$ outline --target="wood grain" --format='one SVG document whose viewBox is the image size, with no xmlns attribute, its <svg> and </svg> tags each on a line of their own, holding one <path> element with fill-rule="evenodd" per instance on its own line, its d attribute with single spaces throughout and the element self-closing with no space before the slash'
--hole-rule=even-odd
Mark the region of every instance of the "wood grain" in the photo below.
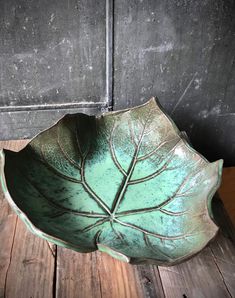
<svg viewBox="0 0 235 298">
<path fill-rule="evenodd" d="M 153 297 L 164 297 L 160 279 L 157 269 L 150 265 L 144 265 L 132 266 L 126 263 L 117 260 L 105 254 L 99 252 L 84 254 L 80 254 L 67 249 L 57 247 L 57 268 L 56 297 L 60 298 L 64 297 L 77 298 L 79 292 L 79 298 L 95 297 L 110 298 L 118 298 L 122 297 L 133 298 L 131 297 L 139 298 L 144 297 L 148 298 Z"/>
<path fill-rule="evenodd" d="M 228 291 L 232 297 L 235 297 L 235 233 L 234 226 L 227 214 L 227 212 L 221 200 L 220 201 L 217 196 L 214 200 L 213 211 L 215 218 L 217 222 L 220 227 L 219 235 L 216 237 L 215 241 L 210 244 L 210 248 L 216 265 L 219 271 L 221 277 Z"/>
<path fill-rule="evenodd" d="M 150 298 L 154 298 L 156 297 L 161 298 L 165 297 L 165 295 L 163 287 L 161 278 L 158 267 L 154 265 L 137 265 L 139 266 L 135 266 L 136 273 L 140 282 L 140 284 L 142 291 L 142 296 L 140 297 Z"/>
<path fill-rule="evenodd" d="M 195 257 L 186 262 L 176 266 L 170 267 L 159 267 L 159 269 L 163 285 L 164 290 L 167 298 L 178 298 L 185 297 L 196 298 L 201 297 L 205 298 L 224 297 L 230 297 L 230 296 L 222 280 L 218 269 L 215 263 L 210 249 L 206 248 L 199 254 Z"/>
<path fill-rule="evenodd" d="M 47 242 L 29 232 L 22 221 L 18 220 L 17 222 L 15 236 L 13 244 L 11 260 L 8 271 L 5 288 L 5 296 L 11 298 L 21 298 L 32 297 L 36 298 L 47 297 L 53 297 L 53 287 L 54 265 L 54 257 L 50 248 L 48 247 Z"/>
<path fill-rule="evenodd" d="M 226 237 L 220 232 L 218 236 L 214 242 L 210 245 L 214 258 L 214 260 L 220 272 L 221 277 L 223 280 L 228 290 L 232 297 L 235 297 L 235 242 L 231 240 L 231 238 Z"/>
<path fill-rule="evenodd" d="M 5 149 L 17 152 L 24 148 L 27 144 L 30 141 L 26 140 L 12 140 L 10 141 L 0 141 L 0 149 Z"/>
<path fill-rule="evenodd" d="M 96 254 L 97 260 L 97 265 L 101 288 L 102 297 L 108 298 L 109 297 L 116 297 L 114 298 L 123 297 L 127 297 L 129 298 L 134 297 L 138 297 L 136 298 L 142 297 L 140 287 L 140 283 L 137 283 L 138 279 L 136 279 L 134 268 L 128 264 L 114 259 L 108 255 L 98 252 L 94 254 Z M 112 285 L 112 287 L 109 286 Z"/>
<path fill-rule="evenodd" d="M 56 297 L 60 298 L 69 297 L 69 298 L 78 297 L 84 298 L 85 297 L 95 297 L 100 298 L 102 294 L 101 293 L 100 283 L 97 270 L 98 270 L 97 265 L 96 256 L 90 253 L 88 254 L 80 254 L 70 250 L 62 248 L 57 248 L 57 260 L 56 283 Z"/>
<path fill-rule="evenodd" d="M 217 193 L 212 202 L 213 215 L 216 222 L 220 227 L 220 234 L 203 250 L 196 256 L 184 263 L 170 268 L 159 267 L 160 274 L 162 279 L 163 287 L 167 297 L 188 297 L 192 298 L 201 297 L 235 297 L 234 280 L 235 273 L 232 260 L 230 261 L 231 256 L 235 256 L 235 239 L 234 228 L 229 218 L 222 202 Z M 230 264 L 230 268 L 226 263 Z"/>
<path fill-rule="evenodd" d="M 5 287 L 7 275 L 12 255 L 12 246 L 15 233 L 15 229 L 17 217 L 16 216 L 13 212 L 5 199 L 3 199 L 3 195 L 1 191 L 0 192 L 0 298 L 3 298 L 5 294 Z"/>
<path fill-rule="evenodd" d="M 228 167 L 230 168 L 225 168 L 223 169 L 222 182 L 219 192 L 220 196 L 231 219 L 235 227 L 235 168 L 233 167 Z"/>
</svg>

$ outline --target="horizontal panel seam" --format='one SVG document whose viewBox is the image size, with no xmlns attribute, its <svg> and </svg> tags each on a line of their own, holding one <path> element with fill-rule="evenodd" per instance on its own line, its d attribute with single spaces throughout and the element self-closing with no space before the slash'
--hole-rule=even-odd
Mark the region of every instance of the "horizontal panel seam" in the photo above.
<svg viewBox="0 0 235 298">
<path fill-rule="evenodd" d="M 69 103 L 49 104 L 42 104 L 13 106 L 0 106 L 0 112 L 10 112 L 23 111 L 42 110 L 52 110 L 52 109 L 56 110 L 61 109 L 61 110 L 66 109 L 70 109 L 83 108 L 87 109 L 92 108 L 100 108 L 101 110 L 107 108 L 107 103 L 103 102 L 78 102 L 76 103 Z"/>
</svg>

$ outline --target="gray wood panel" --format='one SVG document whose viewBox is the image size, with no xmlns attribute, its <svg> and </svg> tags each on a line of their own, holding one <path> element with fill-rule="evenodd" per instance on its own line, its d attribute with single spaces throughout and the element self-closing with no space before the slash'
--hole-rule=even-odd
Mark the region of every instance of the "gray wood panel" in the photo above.
<svg viewBox="0 0 235 298">
<path fill-rule="evenodd" d="M 66 114 L 81 113 L 91 115 L 98 114 L 105 110 L 106 110 L 106 105 L 92 104 L 94 105 L 88 104 L 80 108 L 71 108 L 49 109 L 46 106 L 45 109 L 37 110 L 31 110 L 25 111 L 21 110 L 13 112 L 0 112 L 0 140 L 9 140 L 10 138 L 14 140 L 21 139 L 29 139 L 56 123 L 56 122 Z"/>
<path fill-rule="evenodd" d="M 98 1 L 86 0 L 70 0 L 66 1 L 60 0 L 34 0 L 30 1 L 22 0 L 0 0 L 0 136 L 0 140 L 30 138 L 53 124 L 65 114 L 81 112 L 89 114 L 96 114 L 108 108 L 110 101 L 110 91 L 106 89 L 107 81 L 107 74 L 106 55 L 110 53 L 110 47 L 106 53 L 106 31 L 109 27 L 110 10 L 106 11 L 107 1 L 103 0 Z"/>
<path fill-rule="evenodd" d="M 22 0 L 0 0 L 0 106 L 13 106 L 69 103 L 78 102 L 105 102 L 105 0 L 96 1 L 88 0 L 39 0 L 26 1 Z"/>
<path fill-rule="evenodd" d="M 154 96 L 158 97 L 163 107 L 173 118 L 180 129 L 186 131 L 195 147 L 209 159 L 225 158 L 226 165 L 235 164 L 235 136 L 234 132 L 235 120 L 235 66 L 234 62 L 235 52 L 235 0 L 210 0 L 196 1 L 192 0 L 128 1 L 120 0 L 115 2 L 114 21 L 114 97 L 115 109 L 118 109 L 139 104 Z"/>
</svg>

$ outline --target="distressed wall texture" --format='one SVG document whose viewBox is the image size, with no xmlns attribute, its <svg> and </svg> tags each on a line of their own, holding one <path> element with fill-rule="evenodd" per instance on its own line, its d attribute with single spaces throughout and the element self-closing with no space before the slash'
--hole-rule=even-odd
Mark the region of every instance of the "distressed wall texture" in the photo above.
<svg viewBox="0 0 235 298">
<path fill-rule="evenodd" d="M 186 131 L 195 147 L 210 160 L 224 158 L 227 165 L 235 165 L 235 90 L 235 0 L 204 0 L 200 1 L 188 0 L 148 0 L 80 1 L 70 0 L 29 1 L 4 0 L 0 2 L 0 139 L 30 137 L 53 122 L 64 113 L 81 111 L 94 114 L 111 106 L 116 109 L 138 105 L 153 96 L 157 97 L 165 110 L 171 115 L 180 129 Z M 107 86 L 112 89 L 107 92 Z"/>
<path fill-rule="evenodd" d="M 96 113 L 107 106 L 105 88 L 106 80 L 105 75 L 106 69 L 105 65 L 106 43 L 106 0 L 97 1 L 87 0 L 56 0 L 33 0 L 29 1 L 23 0 L 0 0 L 0 139 L 11 139 L 31 137 L 56 121 L 66 113 L 82 112 L 90 114 Z"/>
</svg>

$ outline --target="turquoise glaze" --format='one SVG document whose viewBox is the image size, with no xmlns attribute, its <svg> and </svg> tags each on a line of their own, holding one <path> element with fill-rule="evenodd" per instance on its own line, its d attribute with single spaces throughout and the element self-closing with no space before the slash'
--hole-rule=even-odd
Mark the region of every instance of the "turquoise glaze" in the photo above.
<svg viewBox="0 0 235 298">
<path fill-rule="evenodd" d="M 170 118 L 164 114 L 153 98 L 144 105 L 122 111 L 106 113 L 98 117 L 92 117 L 81 114 L 66 116 L 55 125 L 37 136 L 22 151 L 15 153 L 8 151 L 1 153 L 1 182 L 6 196 L 12 207 L 34 233 L 56 244 L 82 252 L 90 252 L 98 249 L 124 261 L 135 263 L 149 262 L 158 264 L 171 265 L 186 259 L 200 251 L 215 235 L 218 229 L 212 219 L 211 200 L 220 183 L 222 167 L 222 160 L 210 163 L 193 149 L 185 140 Z"/>
</svg>

